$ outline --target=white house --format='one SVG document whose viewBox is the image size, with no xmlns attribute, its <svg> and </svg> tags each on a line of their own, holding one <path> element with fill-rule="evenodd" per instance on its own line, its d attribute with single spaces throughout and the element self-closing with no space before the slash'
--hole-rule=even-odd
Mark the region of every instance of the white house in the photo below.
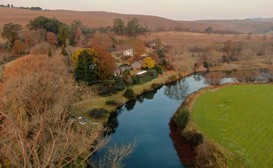
<svg viewBox="0 0 273 168">
<path fill-rule="evenodd" d="M 124 51 L 123 52 L 123 56 L 133 56 L 133 49 L 128 49 Z"/>
</svg>

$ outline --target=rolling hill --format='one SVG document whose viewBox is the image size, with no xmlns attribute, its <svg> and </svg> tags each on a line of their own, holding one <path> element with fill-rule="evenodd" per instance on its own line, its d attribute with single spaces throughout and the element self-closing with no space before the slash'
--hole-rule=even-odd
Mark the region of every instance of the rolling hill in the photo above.
<svg viewBox="0 0 273 168">
<path fill-rule="evenodd" d="M 214 31 L 220 33 L 232 33 L 236 32 L 241 33 L 268 33 L 273 31 L 273 18 L 259 18 L 240 20 L 210 20 L 188 21 L 178 21 L 155 16 L 140 15 L 126 14 L 122 14 L 99 11 L 93 12 L 95 11 L 90 12 L 61 10 L 52 10 L 36 11 L 24 9 L 10 8 L 0 7 L 0 26 L 2 27 L 4 24 L 12 22 L 17 23 L 24 25 L 28 24 L 30 20 L 31 20 L 38 16 L 55 17 L 61 21 L 66 23 L 70 23 L 75 20 L 79 20 L 85 25 L 91 27 L 102 27 L 111 26 L 115 18 L 120 18 L 127 21 L 133 18 L 137 18 L 141 23 L 146 25 L 153 30 L 159 31 L 166 30 L 186 31 L 201 32 L 206 28 L 210 26 L 213 27 Z"/>
</svg>

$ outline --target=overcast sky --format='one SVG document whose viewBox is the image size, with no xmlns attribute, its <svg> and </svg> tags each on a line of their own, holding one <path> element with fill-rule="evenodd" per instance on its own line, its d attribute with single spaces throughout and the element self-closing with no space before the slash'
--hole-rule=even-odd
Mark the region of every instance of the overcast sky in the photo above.
<svg viewBox="0 0 273 168">
<path fill-rule="evenodd" d="M 267 17 L 273 17 L 273 0 L 0 0 L 0 4 L 12 4 L 15 6 L 37 6 L 48 9 L 65 9 L 83 11 L 103 11 L 121 13 L 130 14 L 134 14 L 155 15 L 177 20 L 190 20 L 213 19 L 242 19 L 246 18 Z"/>
</svg>

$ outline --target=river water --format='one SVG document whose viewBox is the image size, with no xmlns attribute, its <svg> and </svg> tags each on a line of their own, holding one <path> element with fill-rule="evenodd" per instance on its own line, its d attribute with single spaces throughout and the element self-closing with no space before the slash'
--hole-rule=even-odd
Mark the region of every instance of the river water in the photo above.
<svg viewBox="0 0 273 168">
<path fill-rule="evenodd" d="M 205 79 L 200 75 L 193 75 L 168 85 L 166 85 L 158 89 L 144 94 L 136 100 L 128 102 L 120 108 L 118 110 L 111 118 L 109 124 L 112 129 L 108 136 L 110 136 L 110 141 L 107 146 L 113 146 L 114 144 L 121 145 L 130 142 L 135 142 L 136 146 L 131 156 L 124 160 L 125 167 L 132 168 L 170 168 L 168 167 L 177 168 L 184 167 L 179 158 L 174 147 L 173 142 L 169 135 L 170 134 L 169 121 L 175 112 L 187 95 L 209 85 L 205 81 Z"/>
<path fill-rule="evenodd" d="M 125 144 L 129 142 L 135 142 L 136 146 L 133 153 L 123 162 L 126 168 L 179 168 L 184 167 L 180 160 L 175 148 L 172 140 L 170 137 L 170 130 L 169 123 L 172 116 L 184 100 L 186 96 L 200 89 L 209 85 L 206 81 L 210 81 L 212 80 L 206 80 L 202 75 L 199 74 L 195 75 L 191 75 L 171 84 L 165 85 L 158 89 L 144 94 L 138 97 L 137 100 L 130 101 L 118 109 L 116 113 L 112 113 L 108 123 L 108 127 L 110 130 L 107 136 L 111 139 L 107 146 L 108 147 Z M 227 76 L 229 77 L 222 78 L 221 76 L 219 84 L 237 82 L 234 77 Z M 103 149 L 97 153 L 102 156 L 106 149 Z M 273 75 L 271 74 L 271 80 L 273 79 Z M 254 77 L 251 73 L 249 76 Z"/>
</svg>

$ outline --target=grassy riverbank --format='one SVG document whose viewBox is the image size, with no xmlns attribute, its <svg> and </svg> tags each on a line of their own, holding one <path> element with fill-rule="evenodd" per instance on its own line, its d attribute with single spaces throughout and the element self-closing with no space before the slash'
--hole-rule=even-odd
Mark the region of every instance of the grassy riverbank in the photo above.
<svg viewBox="0 0 273 168">
<path fill-rule="evenodd" d="M 271 167 L 273 164 L 272 158 L 273 154 L 272 150 L 273 146 L 272 139 L 273 141 L 273 106 L 272 102 L 273 98 L 273 85 L 242 85 L 228 86 L 214 90 L 209 90 L 199 97 L 197 99 L 192 108 L 192 118 L 194 123 L 201 132 L 216 143 L 222 146 L 239 157 L 246 167 Z"/>
<path fill-rule="evenodd" d="M 78 116 L 82 116 L 88 118 L 89 118 L 88 111 L 91 109 L 99 108 L 103 108 L 109 111 L 114 111 L 120 106 L 128 101 L 128 99 L 123 96 L 124 91 L 116 93 L 110 96 L 102 97 L 104 96 L 93 96 L 93 97 L 89 99 L 85 99 L 81 101 L 77 104 L 82 109 L 78 111 L 76 115 Z M 134 85 L 130 87 L 134 90 L 134 92 L 137 96 L 142 94 L 145 92 L 155 89 L 154 86 L 160 86 L 178 79 L 191 73 L 187 73 L 181 74 L 179 72 L 173 71 L 167 71 L 167 72 L 148 82 L 140 85 Z M 117 101 L 117 105 L 106 105 L 107 100 L 108 101 L 112 101 L 113 99 L 116 103 Z M 95 121 L 101 123 L 108 121 L 107 120 L 109 115 L 108 114 L 105 118 Z"/>
<path fill-rule="evenodd" d="M 183 109 L 187 109 L 191 112 L 185 129 L 181 131 L 181 135 L 188 139 L 189 133 L 194 134 L 201 132 L 204 136 L 202 144 L 195 148 L 197 154 L 196 161 L 200 163 L 204 157 L 206 163 L 210 162 L 211 167 L 269 167 L 273 164 L 272 159 L 273 154 L 272 150 L 273 144 L 272 116 L 273 107 L 272 103 L 273 95 L 273 85 L 263 84 L 246 84 L 242 85 L 231 85 L 216 87 L 208 87 L 188 96 L 185 101 L 175 114 L 174 119 L 178 120 L 182 113 Z"/>
</svg>

